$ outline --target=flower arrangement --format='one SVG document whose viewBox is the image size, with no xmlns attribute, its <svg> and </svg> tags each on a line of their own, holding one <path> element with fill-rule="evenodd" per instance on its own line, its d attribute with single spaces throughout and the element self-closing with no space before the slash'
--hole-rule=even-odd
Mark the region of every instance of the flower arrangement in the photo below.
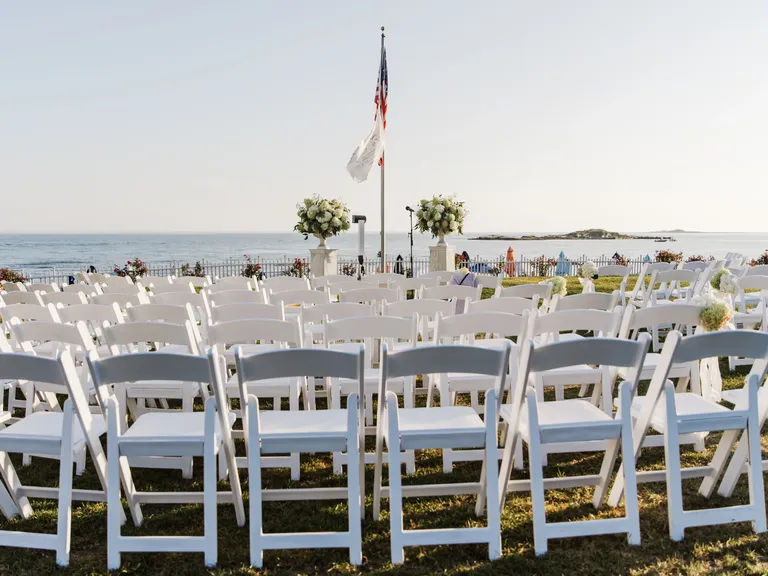
<svg viewBox="0 0 768 576">
<path fill-rule="evenodd" d="M 597 275 L 598 267 L 594 262 L 590 261 L 585 261 L 579 268 L 579 274 L 581 278 L 586 279 L 596 279 Z"/>
<path fill-rule="evenodd" d="M 721 269 L 715 273 L 710 281 L 710 284 L 713 289 L 725 294 L 734 295 L 738 293 L 738 281 L 728 269 Z"/>
<path fill-rule="evenodd" d="M 665 250 L 659 250 L 655 252 L 655 262 L 678 263 L 682 261 L 683 256 L 683 252 L 674 252 L 669 250 L 663 249 Z"/>
<path fill-rule="evenodd" d="M 299 221 L 293 229 L 304 235 L 305 241 L 311 234 L 323 240 L 350 229 L 350 212 L 346 205 L 335 199 L 324 199 L 316 195 L 311 198 L 307 198 L 297 205 L 297 214 Z"/>
<path fill-rule="evenodd" d="M 290 267 L 283 272 L 282 275 L 287 276 L 303 277 L 309 273 L 309 267 L 306 262 L 306 261 L 296 257 L 294 261 Z"/>
<path fill-rule="evenodd" d="M 148 268 L 145 262 L 143 262 L 140 258 L 136 257 L 133 261 L 128 260 L 123 268 L 121 268 L 116 264 L 113 265 L 113 274 L 120 277 L 130 277 L 134 282 L 138 276 L 139 277 L 144 276 L 148 274 Z"/>
<path fill-rule="evenodd" d="M 695 305 L 703 307 L 700 316 L 701 324 L 705 331 L 709 332 L 718 331 L 727 325 L 733 317 L 733 309 L 729 302 L 720 299 L 711 294 L 700 295 L 694 298 L 693 303 Z"/>
<path fill-rule="evenodd" d="M 5 267 L 0 269 L 0 282 L 26 282 L 28 279 L 21 274 L 9 268 Z"/>
<path fill-rule="evenodd" d="M 566 296 L 567 292 L 567 282 L 565 278 L 561 276 L 556 276 L 541 282 L 539 284 L 552 283 L 552 295 Z"/>
<path fill-rule="evenodd" d="M 686 262 L 705 262 L 714 260 L 714 257 L 710 256 L 711 257 L 707 258 L 702 255 L 690 255 L 686 260 Z"/>
<path fill-rule="evenodd" d="M 752 259 L 750 262 L 750 266 L 763 265 L 764 265 L 768 264 L 768 251 L 766 251 L 760 256 L 756 259 Z"/>
<path fill-rule="evenodd" d="M 456 201 L 454 197 L 433 196 L 432 200 L 422 199 L 416 213 L 417 219 L 416 228 L 422 233 L 430 232 L 433 237 L 439 237 L 456 232 L 463 235 L 463 227 L 464 219 L 468 212 L 464 207 L 464 203 Z"/>
<path fill-rule="evenodd" d="M 618 265 L 627 266 L 629 263 L 629 258 L 624 255 L 620 254 L 617 251 L 613 256 L 612 258 L 615 264 Z"/>
<path fill-rule="evenodd" d="M 193 268 L 189 263 L 182 264 L 180 272 L 181 276 L 186 277 L 205 277 L 205 271 L 199 260 L 195 264 Z"/>
<path fill-rule="evenodd" d="M 241 276 L 249 278 L 255 278 L 258 280 L 263 280 L 264 278 L 263 267 L 259 264 L 254 262 L 252 258 L 247 254 L 243 254 L 246 262 L 243 266 L 241 270 Z"/>
<path fill-rule="evenodd" d="M 542 277 L 546 277 L 550 274 L 553 267 L 557 265 L 557 260 L 553 258 L 549 258 L 543 255 L 532 260 L 531 262 L 536 276 Z"/>
</svg>

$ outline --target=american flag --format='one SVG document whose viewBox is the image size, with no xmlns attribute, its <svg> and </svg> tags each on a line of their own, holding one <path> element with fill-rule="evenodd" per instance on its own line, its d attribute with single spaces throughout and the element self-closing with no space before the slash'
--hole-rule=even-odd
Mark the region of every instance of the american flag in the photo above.
<svg viewBox="0 0 768 576">
<path fill-rule="evenodd" d="M 387 97 L 388 95 L 388 75 L 386 57 L 386 49 L 383 44 L 383 33 L 382 36 L 382 47 L 379 73 L 374 102 L 376 107 L 376 115 L 381 114 L 382 124 L 383 128 L 386 128 Z M 383 161 L 383 153 L 381 158 L 379 158 L 378 165 L 382 167 Z"/>
<path fill-rule="evenodd" d="M 386 128 L 387 97 L 388 95 L 388 75 L 386 57 L 386 48 L 382 45 L 381 59 L 375 98 L 374 102 L 376 106 L 376 114 L 381 113 L 383 124 Z"/>
</svg>

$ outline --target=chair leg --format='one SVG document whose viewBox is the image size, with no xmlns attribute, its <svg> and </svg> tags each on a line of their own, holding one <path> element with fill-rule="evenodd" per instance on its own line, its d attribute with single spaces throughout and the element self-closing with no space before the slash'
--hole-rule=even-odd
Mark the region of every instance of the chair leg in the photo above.
<svg viewBox="0 0 768 576">
<path fill-rule="evenodd" d="M 628 535 L 628 541 L 630 545 L 639 545 L 641 541 L 636 471 L 634 457 L 634 449 L 632 433 L 631 402 L 632 393 L 628 382 L 621 383 L 619 394 L 621 401 L 622 420 L 621 441 L 622 458 L 625 463 L 624 467 L 625 489 L 625 512 L 630 528 Z"/>
<path fill-rule="evenodd" d="M 258 400 L 250 397 L 247 408 L 248 412 L 249 428 L 247 435 L 250 439 L 248 454 L 249 490 L 249 515 L 250 561 L 251 565 L 257 568 L 263 568 L 263 551 L 261 547 L 262 527 L 262 491 L 261 468 L 261 459 L 258 420 Z"/>
<path fill-rule="evenodd" d="M 719 442 L 714 455 L 710 463 L 711 472 L 704 477 L 698 490 L 699 494 L 706 498 L 710 497 L 732 453 L 737 440 L 739 438 L 739 445 L 747 441 L 748 432 L 739 430 L 725 430 Z M 734 461 L 737 460 L 738 450 L 733 455 Z M 740 439 L 739 434 L 743 434 Z"/>
<path fill-rule="evenodd" d="M 15 469 L 7 452 L 0 452 L 0 472 L 18 511 L 22 518 L 27 519 L 32 516 L 33 510 L 27 497 L 21 493 L 22 485 Z"/>
<path fill-rule="evenodd" d="M 77 476 L 82 476 L 85 470 L 86 462 L 86 449 L 84 448 L 78 452 L 75 459 L 75 472 Z"/>
<path fill-rule="evenodd" d="M 359 566 L 362 562 L 361 507 L 363 506 L 360 483 L 361 473 L 360 449 L 359 442 L 358 403 L 361 399 L 357 398 L 357 394 L 352 394 L 348 400 L 348 423 L 347 446 L 348 463 L 347 470 L 348 497 L 349 535 L 349 544 L 350 564 Z"/>
<path fill-rule="evenodd" d="M 119 427 L 116 401 L 112 399 L 108 405 L 107 414 L 108 425 L 107 436 L 107 449 L 109 456 L 107 464 L 108 469 L 107 490 L 107 536 L 108 570 L 119 570 L 121 562 L 120 546 L 121 532 L 121 520 L 119 510 L 121 506 L 120 493 L 121 476 L 120 471 L 120 460 L 124 460 L 127 469 L 127 459 L 120 456 L 118 434 Z"/>
<path fill-rule="evenodd" d="M 341 408 L 341 392 L 339 384 L 334 382 L 331 382 L 329 393 L 330 395 L 330 401 L 331 409 L 337 410 Z M 334 452 L 332 456 L 333 473 L 339 475 L 343 473 L 343 466 L 341 460 L 341 452 Z"/>
<path fill-rule="evenodd" d="M 73 434 L 73 415 L 72 400 L 66 400 L 64 407 L 60 457 L 58 514 L 57 525 L 57 539 L 56 562 L 58 566 L 68 566 L 71 540 L 73 454 L 72 438 Z"/>
<path fill-rule="evenodd" d="M 213 410 L 206 410 L 206 421 L 210 415 L 210 430 L 206 430 L 206 436 L 204 444 L 204 533 L 204 558 L 206 566 L 211 567 L 215 566 L 217 562 L 217 479 L 216 464 L 217 460 L 213 426 L 213 421 L 215 414 Z"/>
<path fill-rule="evenodd" d="M 747 430 L 749 450 L 748 480 L 750 495 L 750 503 L 755 509 L 755 519 L 752 524 L 755 533 L 762 533 L 766 531 L 766 510 L 760 436 L 760 419 L 758 413 L 758 383 L 756 378 L 750 378 L 748 382 L 749 396 L 749 412 Z"/>
<path fill-rule="evenodd" d="M 381 491 L 383 468 L 383 451 L 384 437 L 377 434 L 376 441 L 376 455 L 374 475 L 373 506 L 373 519 L 377 522 L 380 518 Z"/>
<path fill-rule="evenodd" d="M 677 417 L 674 398 L 675 392 L 671 382 L 667 382 L 665 386 L 666 422 L 666 428 L 664 436 L 666 476 L 668 508 L 668 516 L 670 536 L 673 541 L 681 541 L 684 535 L 682 487 L 682 479 L 680 467 L 679 442 L 678 436 Z"/>
<path fill-rule="evenodd" d="M 547 553 L 547 539 L 544 483 L 541 445 L 538 435 L 538 421 L 535 397 L 534 393 L 529 393 L 527 405 L 529 413 L 530 438 L 528 446 L 533 520 L 535 554 L 539 556 Z"/>
<path fill-rule="evenodd" d="M 499 482 L 498 449 L 497 419 L 496 410 L 496 392 L 490 389 L 486 394 L 485 406 L 486 410 L 486 425 L 485 458 L 483 469 L 486 473 L 487 479 L 481 478 L 482 485 L 486 487 L 487 509 L 487 526 L 489 537 L 488 541 L 489 547 L 489 559 L 494 560 L 500 558 L 502 554 L 501 539 L 500 510 L 497 486 Z"/>
<path fill-rule="evenodd" d="M 399 439 L 399 428 L 397 414 L 397 401 L 393 394 L 387 397 L 389 425 L 388 433 L 389 455 L 389 489 L 391 544 L 391 562 L 396 565 L 404 562 L 403 522 L 401 472 L 401 451 Z"/>
<path fill-rule="evenodd" d="M 296 452 L 291 454 L 290 462 L 291 480 L 296 481 L 300 480 L 300 453 Z M 299 411 L 299 390 L 298 386 L 292 386 L 289 393 L 289 407 L 291 411 Z"/>
</svg>

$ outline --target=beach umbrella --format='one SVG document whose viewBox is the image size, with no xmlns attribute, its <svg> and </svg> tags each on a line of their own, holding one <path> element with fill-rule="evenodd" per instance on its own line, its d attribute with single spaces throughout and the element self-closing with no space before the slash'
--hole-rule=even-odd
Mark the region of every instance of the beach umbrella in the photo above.
<svg viewBox="0 0 768 576">
<path fill-rule="evenodd" d="M 556 269 L 556 275 L 561 276 L 565 276 L 569 275 L 571 266 L 566 257 L 563 251 L 561 251 L 558 258 Z"/>
</svg>

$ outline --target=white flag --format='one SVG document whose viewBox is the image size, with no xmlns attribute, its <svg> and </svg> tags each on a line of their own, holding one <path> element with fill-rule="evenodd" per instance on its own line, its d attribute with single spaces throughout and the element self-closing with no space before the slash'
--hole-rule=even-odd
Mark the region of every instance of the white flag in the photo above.
<svg viewBox="0 0 768 576">
<path fill-rule="evenodd" d="M 374 125 L 368 136 L 364 139 L 353 153 L 347 165 L 347 169 L 352 178 L 359 183 L 367 180 L 368 175 L 374 163 L 381 158 L 384 147 L 384 129 L 380 114 L 377 114 Z"/>
</svg>

